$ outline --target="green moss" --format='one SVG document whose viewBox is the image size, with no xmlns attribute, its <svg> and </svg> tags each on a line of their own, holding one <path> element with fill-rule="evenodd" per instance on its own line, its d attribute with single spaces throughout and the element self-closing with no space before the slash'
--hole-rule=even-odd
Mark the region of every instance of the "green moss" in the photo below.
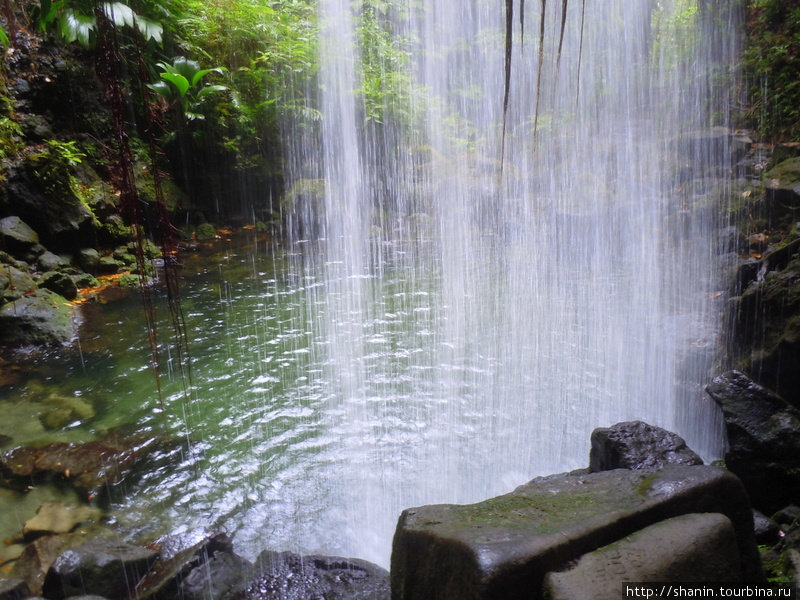
<svg viewBox="0 0 800 600">
<path fill-rule="evenodd" d="M 197 226 L 196 231 L 196 236 L 198 240 L 210 240 L 215 239 L 216 235 L 217 235 L 216 228 L 212 225 L 208 223 L 204 223 Z"/>
</svg>

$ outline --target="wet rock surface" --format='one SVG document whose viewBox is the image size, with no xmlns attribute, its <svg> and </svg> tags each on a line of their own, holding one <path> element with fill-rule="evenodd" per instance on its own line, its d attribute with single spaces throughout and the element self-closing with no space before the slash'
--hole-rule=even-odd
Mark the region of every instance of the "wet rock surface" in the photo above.
<svg viewBox="0 0 800 600">
<path fill-rule="evenodd" d="M 237 600 L 390 600 L 389 573 L 373 564 L 357 559 L 326 556 L 302 556 L 291 553 L 268 552 L 260 554 L 257 565 L 260 574 L 245 585 L 244 589 L 233 597 Z"/>
<path fill-rule="evenodd" d="M 134 585 L 141 579 L 158 556 L 154 550 L 101 538 L 96 538 L 62 553 L 57 557 L 48 571 L 44 582 L 42 592 L 45 597 L 59 599 L 87 593 L 114 598 L 127 597 Z"/>
<path fill-rule="evenodd" d="M 722 582 L 729 584 L 741 581 L 740 558 L 737 553 L 737 545 L 734 530 L 729 518 L 717 513 L 682 515 L 647 527 L 621 540 L 582 556 L 575 565 L 565 571 L 547 573 L 543 586 L 543 596 L 549 600 L 619 600 L 622 581 L 658 581 L 692 583 Z"/>
<path fill-rule="evenodd" d="M 198 530 L 188 533 L 166 536 L 148 546 L 159 553 L 159 558 L 136 587 L 137 597 L 141 599 L 150 598 L 160 599 L 181 598 L 221 598 L 229 594 L 235 588 L 242 585 L 252 571 L 252 564 L 234 554 L 230 539 L 223 533 Z"/>
<path fill-rule="evenodd" d="M 742 480 L 751 498 L 754 507 L 768 514 L 800 499 L 800 412 L 778 395 L 755 382 L 745 374 L 738 371 L 730 371 L 715 378 L 707 388 L 708 395 L 720 405 L 723 412 L 729 447 L 724 456 L 726 466 Z"/>
<path fill-rule="evenodd" d="M 653 470 L 672 464 L 698 465 L 704 462 L 697 454 L 687 447 L 683 438 L 671 432 L 640 421 L 618 423 L 609 428 L 599 428 L 592 431 L 589 471 L 596 472 L 620 468 L 627 469 L 646 469 Z"/>
<path fill-rule="evenodd" d="M 571 561 L 644 528 L 669 518 L 695 512 L 723 513 L 733 524 L 744 579 L 756 581 L 762 577 L 754 540 L 753 521 L 748 499 L 741 482 L 729 473 L 713 467 L 670 465 L 658 471 L 615 470 L 589 474 L 568 474 L 536 479 L 509 494 L 471 505 L 438 505 L 407 509 L 400 517 L 393 544 L 391 576 L 393 599 L 437 599 L 526 597 L 537 594 L 547 573 L 565 568 Z"/>
</svg>

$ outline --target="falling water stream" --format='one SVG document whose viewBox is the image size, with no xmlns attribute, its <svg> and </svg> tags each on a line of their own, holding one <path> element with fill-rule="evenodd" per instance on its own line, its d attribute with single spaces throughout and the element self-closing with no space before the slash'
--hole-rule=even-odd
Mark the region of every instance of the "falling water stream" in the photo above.
<svg viewBox="0 0 800 600">
<path fill-rule="evenodd" d="M 186 410 L 178 376 L 168 372 L 165 390 L 171 430 L 189 429 L 193 452 L 145 475 L 114 506 L 119 524 L 142 533 L 204 525 L 228 529 L 239 551 L 251 558 L 265 548 L 357 556 L 388 566 L 393 529 L 402 508 L 426 503 L 471 502 L 510 490 L 535 476 L 587 466 L 591 429 L 637 418 L 676 431 L 707 459 L 721 454 L 719 418 L 703 394 L 719 344 L 721 298 L 714 232 L 720 225 L 713 194 L 725 185 L 726 144 L 702 144 L 700 133 L 727 122 L 715 85 L 736 49 L 735 25 L 710 2 L 613 0 L 568 2 L 561 44 L 561 3 L 548 2 L 540 39 L 540 3 L 526 2 L 524 33 L 515 14 L 506 131 L 503 138 L 505 14 L 496 0 L 441 0 L 376 3 L 369 25 L 382 31 L 396 54 L 375 59 L 361 41 L 365 21 L 348 0 L 321 1 L 321 61 L 317 128 L 287 136 L 287 166 L 294 205 L 287 215 L 293 234 L 281 248 L 254 237 L 219 244 L 216 256 L 187 261 L 183 307 L 192 336 L 193 400 Z M 131 299 L 91 308 L 81 359 L 68 359 L 61 394 L 93 398 L 98 414 L 90 429 L 74 428 L 76 440 L 125 422 L 145 432 L 162 428 L 140 325 L 127 326 L 137 302 Z M 376 64 L 390 74 L 378 106 L 359 93 Z M 18 405 L 38 401 L 45 393 L 30 382 L 17 385 Z M 41 432 L 17 433 L 17 442 Z"/>
</svg>

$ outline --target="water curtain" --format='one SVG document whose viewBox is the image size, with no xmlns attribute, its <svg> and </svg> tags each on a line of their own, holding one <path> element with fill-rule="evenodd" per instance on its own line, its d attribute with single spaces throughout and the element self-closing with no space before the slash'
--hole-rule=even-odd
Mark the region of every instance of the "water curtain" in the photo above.
<svg viewBox="0 0 800 600">
<path fill-rule="evenodd" d="M 737 46 L 735 13 L 720 2 L 606 0 L 516 4 L 510 45 L 504 6 L 495 0 L 376 1 L 321 0 L 320 68 L 316 97 L 320 121 L 288 123 L 289 211 L 297 271 L 314 284 L 306 287 L 313 374 L 321 390 L 319 419 L 328 436 L 324 474 L 341 550 L 386 564 L 395 519 L 403 507 L 422 503 L 474 501 L 506 491 L 536 475 L 586 466 L 591 429 L 638 418 L 677 432 L 707 458 L 720 454 L 719 419 L 703 392 L 717 353 L 722 289 L 713 232 L 721 225 L 714 195 L 727 184 L 728 145 L 704 143 L 714 126 L 727 126 L 726 77 Z M 506 49 L 510 47 L 510 87 L 505 86 Z"/>
</svg>

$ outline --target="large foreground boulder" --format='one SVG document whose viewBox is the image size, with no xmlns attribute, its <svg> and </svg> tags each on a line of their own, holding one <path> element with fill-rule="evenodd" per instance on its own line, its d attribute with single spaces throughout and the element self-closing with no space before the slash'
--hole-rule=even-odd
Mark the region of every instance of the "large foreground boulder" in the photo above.
<svg viewBox="0 0 800 600">
<path fill-rule="evenodd" d="M 760 385 L 741 372 L 730 371 L 715 378 L 707 387 L 708 394 L 722 408 L 728 440 L 728 448 L 724 457 L 727 468 L 742 480 L 751 498 L 754 507 L 768 515 L 800 499 L 800 411 L 776 394 Z"/>
<path fill-rule="evenodd" d="M 562 572 L 552 572 L 545 577 L 544 596 L 550 600 L 616 600 L 620 598 L 621 581 L 635 582 L 730 583 L 741 582 L 740 558 L 737 553 L 737 545 L 734 530 L 729 518 L 717 513 L 683 515 L 649 526 L 619 541 L 584 555 L 574 566 Z"/>
<path fill-rule="evenodd" d="M 621 468 L 637 470 L 641 469 L 652 470 L 658 469 L 670 464 L 700 465 L 703 461 L 695 452 L 688 448 L 683 438 L 664 429 L 639 421 L 617 423 L 609 428 L 596 428 L 591 435 L 591 445 L 589 471 L 596 472 Z"/>
<path fill-rule="evenodd" d="M 547 572 L 562 570 L 585 554 L 622 539 L 646 527 L 673 517 L 696 512 L 720 513 L 729 519 L 735 532 L 736 550 L 743 579 L 754 582 L 763 579 L 754 539 L 752 514 L 746 493 L 740 481 L 730 473 L 714 467 L 670 465 L 656 472 L 625 470 L 566 474 L 536 479 L 508 494 L 471 505 L 436 505 L 407 509 L 401 515 L 394 538 L 391 565 L 392 595 L 394 600 L 480 599 L 493 600 L 538 597 Z M 652 551 L 659 554 L 658 545 Z"/>
</svg>

